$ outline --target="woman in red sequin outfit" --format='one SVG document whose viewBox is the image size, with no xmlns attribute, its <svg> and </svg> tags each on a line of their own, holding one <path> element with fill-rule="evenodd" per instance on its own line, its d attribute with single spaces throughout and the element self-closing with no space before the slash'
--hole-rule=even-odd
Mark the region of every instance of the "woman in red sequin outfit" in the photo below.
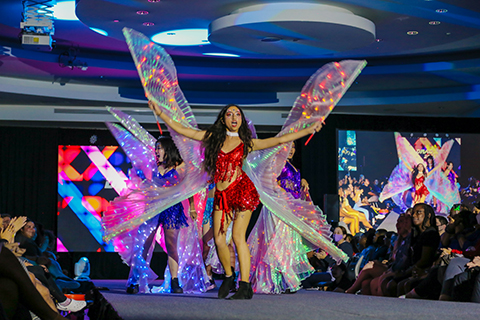
<svg viewBox="0 0 480 320">
<path fill-rule="evenodd" d="M 243 161 L 250 151 L 264 149 L 295 140 L 320 130 L 323 124 L 318 123 L 297 132 L 286 134 L 280 137 L 274 137 L 266 139 L 252 139 L 252 135 L 242 110 L 236 105 L 228 105 L 221 110 L 214 124 L 206 130 L 198 131 L 184 126 L 169 117 L 154 103 L 150 101 L 149 106 L 169 127 L 178 133 L 194 140 L 202 141 L 205 149 L 204 167 L 216 183 L 213 219 L 214 236 L 219 258 L 227 276 L 219 289 L 218 298 L 226 298 L 231 289 L 235 287 L 234 279 L 230 263 L 230 253 L 226 241 L 226 231 L 229 224 L 233 220 L 233 238 L 237 251 L 240 268 L 240 279 L 238 291 L 230 299 L 252 299 L 253 291 L 249 282 L 251 258 L 250 253 L 246 240 L 246 231 L 253 211 L 259 203 L 259 196 L 254 185 L 242 169 Z"/>
</svg>

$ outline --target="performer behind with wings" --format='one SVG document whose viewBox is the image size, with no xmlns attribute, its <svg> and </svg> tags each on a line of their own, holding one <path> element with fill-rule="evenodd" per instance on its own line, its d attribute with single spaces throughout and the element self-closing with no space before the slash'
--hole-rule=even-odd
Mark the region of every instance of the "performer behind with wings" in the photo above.
<svg viewBox="0 0 480 320">
<path fill-rule="evenodd" d="M 301 288 L 301 281 L 313 274 L 314 270 L 307 257 L 307 252 L 302 240 L 301 235 L 278 218 L 264 206 L 261 210 L 257 221 L 248 238 L 248 242 L 252 257 L 252 273 L 250 278 L 255 293 L 277 294 L 284 293 L 294 293 Z M 296 199 L 306 200 L 310 198 L 308 192 L 309 186 L 306 180 L 301 178 L 301 174 L 290 161 L 295 153 L 295 144 L 293 143 L 285 165 L 277 179 L 279 186 Z"/>
<path fill-rule="evenodd" d="M 162 111 L 156 103 L 150 101 L 149 106 L 171 129 L 188 138 L 203 142 L 205 149 L 205 159 L 204 164 L 205 170 L 216 183 L 213 218 L 214 222 L 214 236 L 219 258 L 227 275 L 219 290 L 218 297 L 224 299 L 235 285 L 230 264 L 230 252 L 226 243 L 226 228 L 233 219 L 233 238 L 237 251 L 240 269 L 240 280 L 238 290 L 230 299 L 252 299 L 253 292 L 250 282 L 250 252 L 246 240 L 246 232 L 252 212 L 260 202 L 258 193 L 250 179 L 242 169 L 244 160 L 251 151 L 271 148 L 281 144 L 289 142 L 319 131 L 323 125 L 318 121 L 311 126 L 299 131 L 266 139 L 252 139 L 252 134 L 247 124 L 243 111 L 236 105 L 227 105 L 220 112 L 214 124 L 206 130 L 198 131 L 182 125 L 171 118 Z"/>
</svg>

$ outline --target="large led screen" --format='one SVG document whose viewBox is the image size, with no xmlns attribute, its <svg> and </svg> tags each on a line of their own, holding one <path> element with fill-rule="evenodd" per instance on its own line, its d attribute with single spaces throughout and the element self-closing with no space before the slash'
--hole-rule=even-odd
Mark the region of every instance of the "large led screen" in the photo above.
<svg viewBox="0 0 480 320">
<path fill-rule="evenodd" d="M 128 159 L 121 148 L 117 146 L 107 146 L 103 147 L 91 146 L 73 146 L 59 145 L 58 150 L 58 235 L 57 248 L 58 252 L 76 251 L 91 252 L 114 251 L 112 245 L 105 243 L 102 239 L 102 230 L 100 222 L 102 213 L 107 207 L 109 202 L 117 196 L 126 188 L 127 174 L 131 166 Z"/>
<path fill-rule="evenodd" d="M 480 136 L 472 134 L 427 133 L 409 132 L 389 132 L 338 130 L 337 140 L 338 154 L 338 169 L 339 220 L 348 226 L 350 233 L 361 232 L 371 227 L 393 229 L 396 217 L 417 202 L 429 203 L 435 210 L 437 215 L 447 215 L 451 206 L 460 202 L 471 205 L 479 200 L 479 189 L 480 167 L 477 160 L 480 153 Z M 390 221 L 387 227 L 385 221 Z"/>
</svg>

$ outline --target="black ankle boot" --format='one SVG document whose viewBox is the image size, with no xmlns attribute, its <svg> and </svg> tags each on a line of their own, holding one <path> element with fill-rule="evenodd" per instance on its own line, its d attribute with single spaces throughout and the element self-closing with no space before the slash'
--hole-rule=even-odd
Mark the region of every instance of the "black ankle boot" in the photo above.
<svg viewBox="0 0 480 320">
<path fill-rule="evenodd" d="M 132 284 L 127 287 L 126 292 L 129 294 L 137 294 L 139 291 L 139 285 L 137 284 Z"/>
<path fill-rule="evenodd" d="M 238 292 L 237 291 L 237 286 L 236 288 L 237 278 L 234 267 L 231 267 L 233 280 L 234 284 L 231 288 L 230 291 L 232 293 Z"/>
<path fill-rule="evenodd" d="M 252 299 L 253 295 L 253 290 L 250 283 L 242 281 L 239 281 L 239 287 L 237 292 L 228 299 L 230 299 L 234 300 L 247 299 Z"/>
<path fill-rule="evenodd" d="M 179 286 L 179 283 L 178 278 L 172 278 L 171 283 L 171 293 L 183 293 L 183 289 Z"/>
<path fill-rule="evenodd" d="M 234 275 L 233 275 L 229 277 L 225 277 L 219 289 L 218 294 L 218 298 L 222 299 L 226 298 L 232 288 L 235 288 L 235 284 Z"/>
</svg>

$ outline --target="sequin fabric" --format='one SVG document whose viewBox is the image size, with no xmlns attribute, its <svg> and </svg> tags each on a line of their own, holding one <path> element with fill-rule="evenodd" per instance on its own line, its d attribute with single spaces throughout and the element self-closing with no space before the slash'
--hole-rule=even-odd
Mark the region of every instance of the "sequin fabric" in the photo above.
<svg viewBox="0 0 480 320">
<path fill-rule="evenodd" d="M 298 199 L 302 196 L 301 185 L 301 175 L 299 171 L 287 160 L 285 165 L 277 179 L 281 188 L 282 188 L 289 193 L 296 199 Z"/>
<path fill-rule="evenodd" d="M 223 190 L 216 189 L 214 199 L 214 208 L 218 208 L 222 212 L 221 225 L 220 230 L 224 232 L 224 225 L 227 214 L 232 221 L 234 213 L 250 210 L 251 212 L 257 207 L 260 202 L 257 190 L 250 179 L 243 171 L 241 167 L 243 160 L 243 143 L 241 143 L 231 151 L 226 153 L 221 150 L 218 155 L 216 166 L 215 182 L 224 181 L 231 182 L 236 175 L 236 179 Z"/>
<path fill-rule="evenodd" d="M 208 198 L 206 204 L 202 223 L 203 225 L 208 224 L 211 226 L 209 227 L 213 227 L 213 220 L 212 218 L 214 198 Z"/>
<path fill-rule="evenodd" d="M 231 182 L 235 175 L 241 168 L 243 164 L 243 143 L 239 143 L 232 151 L 226 153 L 222 150 L 220 150 L 217 158 L 215 175 L 214 180 L 215 183 L 229 181 L 227 182 Z"/>
<path fill-rule="evenodd" d="M 425 176 L 422 175 L 421 177 L 415 177 L 415 194 L 420 197 L 421 196 L 427 196 L 429 193 L 427 188 L 424 183 L 425 181 Z"/>
</svg>

